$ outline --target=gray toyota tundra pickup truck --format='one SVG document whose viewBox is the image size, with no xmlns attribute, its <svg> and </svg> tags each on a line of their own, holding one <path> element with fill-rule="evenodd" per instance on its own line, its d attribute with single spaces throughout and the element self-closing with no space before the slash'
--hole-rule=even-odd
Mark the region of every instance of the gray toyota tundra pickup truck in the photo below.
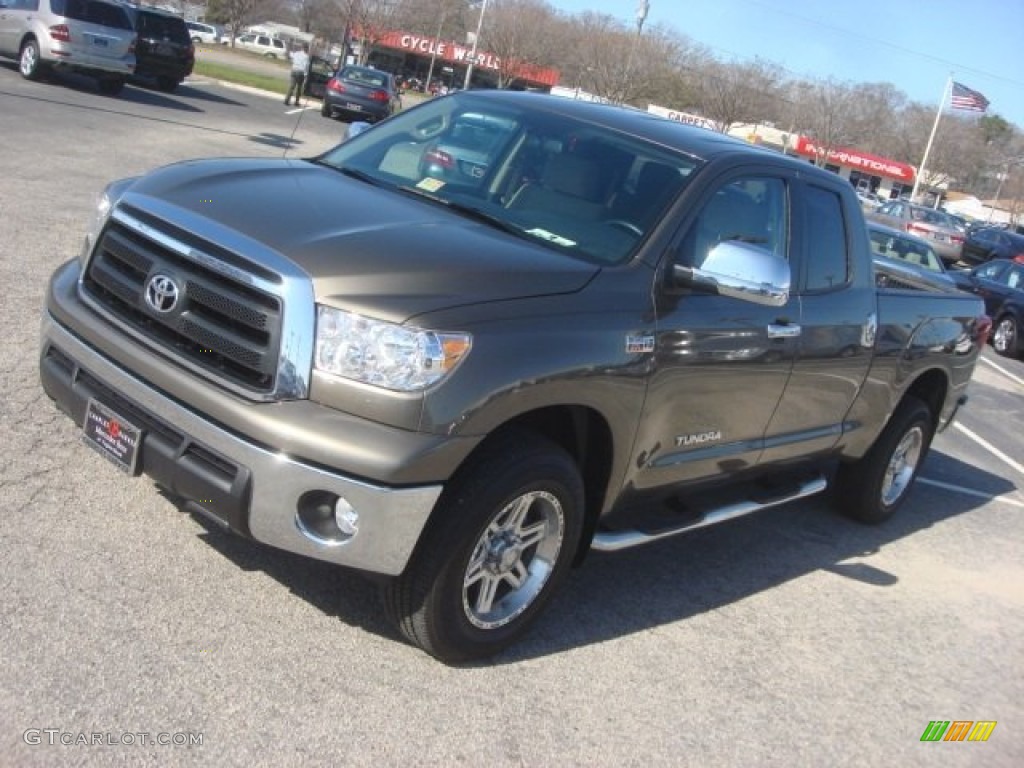
<svg viewBox="0 0 1024 768">
<path fill-rule="evenodd" d="M 81 426 L 85 441 L 128 474 L 144 473 L 198 514 L 262 543 L 381 577 L 385 609 L 408 640 L 448 663 L 494 654 L 520 637 L 585 551 L 623 549 L 837 487 L 836 503 L 867 523 L 886 520 L 905 499 L 936 432 L 948 426 L 960 406 L 990 324 L 979 298 L 891 277 L 878 288 L 861 207 L 849 182 L 808 163 L 633 110 L 525 93 L 471 91 L 425 102 L 311 159 L 218 159 L 184 162 L 108 185 L 80 253 L 52 276 L 42 325 L 41 378 L 46 392 Z"/>
</svg>

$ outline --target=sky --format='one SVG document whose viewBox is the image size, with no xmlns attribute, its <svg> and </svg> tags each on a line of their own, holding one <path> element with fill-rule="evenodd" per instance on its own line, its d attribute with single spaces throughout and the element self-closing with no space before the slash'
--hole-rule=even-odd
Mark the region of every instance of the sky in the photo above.
<svg viewBox="0 0 1024 768">
<path fill-rule="evenodd" d="M 991 102 L 987 114 L 998 114 L 1024 131 L 1024 0 L 710 0 L 650 0 L 644 30 L 655 24 L 668 26 L 710 49 L 720 60 L 742 62 L 758 57 L 782 66 L 791 77 L 831 78 L 841 83 L 890 82 L 915 102 L 932 105 L 937 111 L 948 77 L 981 93 Z M 637 0 L 548 0 L 552 6 L 571 15 L 589 10 L 619 18 L 632 29 L 636 28 Z"/>
</svg>

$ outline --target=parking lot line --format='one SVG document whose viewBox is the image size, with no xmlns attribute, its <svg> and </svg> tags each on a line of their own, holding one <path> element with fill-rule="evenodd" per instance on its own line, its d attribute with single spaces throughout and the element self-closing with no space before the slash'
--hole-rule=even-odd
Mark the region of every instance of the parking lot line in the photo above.
<svg viewBox="0 0 1024 768">
<path fill-rule="evenodd" d="M 993 455 L 1003 461 L 1022 475 L 1024 475 L 1024 466 L 1019 463 L 973 432 L 969 429 L 958 422 L 954 422 L 953 426 L 969 438 L 988 451 Z"/>
<path fill-rule="evenodd" d="M 995 369 L 1018 384 L 1024 386 L 1024 380 L 1001 366 L 983 356 L 978 357 L 979 362 L 982 362 Z"/>
<path fill-rule="evenodd" d="M 918 477 L 917 482 L 923 484 L 991 501 L 995 501 L 1024 509 L 1024 501 L 1017 500 L 1004 495 L 998 496 L 957 485 L 947 483 L 922 477 Z"/>
</svg>

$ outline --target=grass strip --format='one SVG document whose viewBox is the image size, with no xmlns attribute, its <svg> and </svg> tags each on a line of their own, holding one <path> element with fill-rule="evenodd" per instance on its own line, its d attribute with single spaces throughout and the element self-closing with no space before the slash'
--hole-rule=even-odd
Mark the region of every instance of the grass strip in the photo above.
<svg viewBox="0 0 1024 768">
<path fill-rule="evenodd" d="M 212 62 L 207 62 L 197 59 L 194 65 L 195 74 L 276 93 L 286 94 L 289 83 L 286 70 L 284 73 L 284 77 L 251 72 Z"/>
</svg>

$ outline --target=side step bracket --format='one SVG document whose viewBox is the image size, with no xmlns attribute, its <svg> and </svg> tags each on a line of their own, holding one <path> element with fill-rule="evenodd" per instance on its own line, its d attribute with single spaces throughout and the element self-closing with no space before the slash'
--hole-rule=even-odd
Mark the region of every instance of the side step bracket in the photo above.
<svg viewBox="0 0 1024 768">
<path fill-rule="evenodd" d="M 746 500 L 710 510 L 697 519 L 688 519 L 685 524 L 652 532 L 633 530 L 606 532 L 598 532 L 594 537 L 591 546 L 593 550 L 608 552 L 630 548 L 688 531 L 713 525 L 765 509 L 817 494 L 825 490 L 828 483 L 823 476 L 817 476 L 802 482 L 787 494 L 772 497 L 763 501 Z"/>
</svg>

